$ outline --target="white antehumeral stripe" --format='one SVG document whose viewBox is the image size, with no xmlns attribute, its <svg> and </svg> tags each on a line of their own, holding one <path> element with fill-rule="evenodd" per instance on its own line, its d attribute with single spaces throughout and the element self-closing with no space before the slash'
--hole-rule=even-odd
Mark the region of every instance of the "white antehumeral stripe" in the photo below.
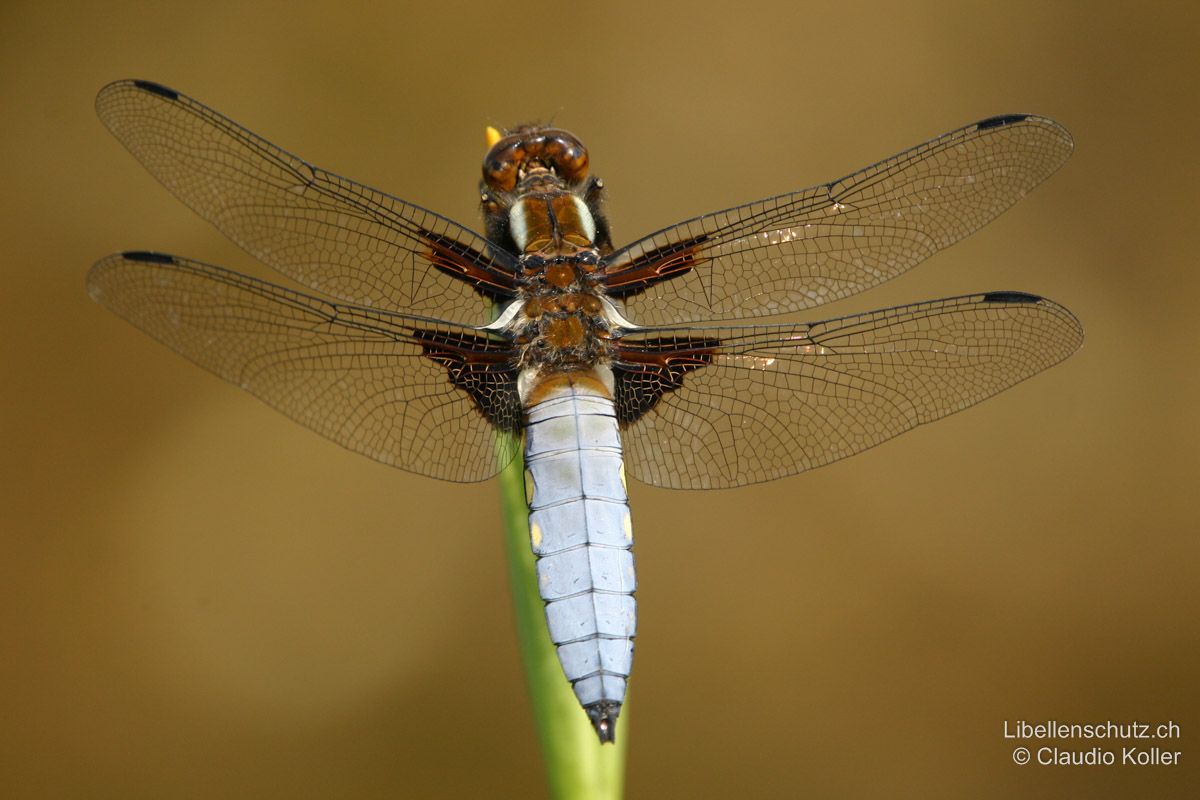
<svg viewBox="0 0 1200 800">
<path fill-rule="evenodd" d="M 524 201 L 519 201 L 513 205 L 509 213 L 510 233 L 517 247 L 518 251 L 524 251 L 529 235 Z"/>
<path fill-rule="evenodd" d="M 545 600 L 549 630 L 564 670 L 582 706 L 605 703 L 617 706 L 623 702 L 632 660 L 633 641 L 636 629 L 635 583 L 630 516 L 623 476 L 621 443 L 612 400 L 586 385 L 560 386 L 528 410 L 526 453 L 527 479 L 531 483 L 530 528 L 541 597 Z"/>
<path fill-rule="evenodd" d="M 589 242 L 594 242 L 596 233 L 595 221 L 585 202 L 577 196 L 571 194 L 571 198 L 574 204 L 584 229 L 584 232 Z"/>
</svg>

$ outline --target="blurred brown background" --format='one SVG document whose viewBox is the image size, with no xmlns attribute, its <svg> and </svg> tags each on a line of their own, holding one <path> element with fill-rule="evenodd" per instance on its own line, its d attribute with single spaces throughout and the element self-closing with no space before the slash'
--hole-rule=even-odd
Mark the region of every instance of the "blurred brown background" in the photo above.
<svg viewBox="0 0 1200 800">
<path fill-rule="evenodd" d="M 87 299 L 82 280 L 91 262 L 118 249 L 157 249 L 269 275 L 159 187 L 93 117 L 93 94 L 113 78 L 147 77 L 187 92 L 309 160 L 473 225 L 483 126 L 549 118 L 581 135 L 609 188 L 615 237 L 622 242 L 688 216 L 827 180 L 974 119 L 1004 112 L 1036 112 L 1060 119 L 1076 136 L 1077 154 L 1059 174 L 987 229 L 892 284 L 829 309 L 829 315 L 978 290 L 1023 289 L 1067 304 L 1087 326 L 1085 348 L 1066 363 L 974 409 L 812 474 L 741 490 L 697 494 L 633 487 L 642 615 L 630 718 L 629 797 L 1178 796 L 1197 781 L 1197 389 L 1198 203 L 1196 11 L 1044 2 L 805 4 L 757 3 L 290 4 L 92 7 L 8 2 L 0 12 L 3 181 L 0 340 L 0 526 L 0 794 L 6 797 L 542 797 L 544 786 L 513 635 L 493 483 L 461 486 L 405 475 L 338 448 L 174 355 Z M 1179 767 L 1016 767 L 1001 726 L 1020 720 L 1179 722 Z M 1070 750 L 1120 742 L 1062 742 Z"/>
</svg>

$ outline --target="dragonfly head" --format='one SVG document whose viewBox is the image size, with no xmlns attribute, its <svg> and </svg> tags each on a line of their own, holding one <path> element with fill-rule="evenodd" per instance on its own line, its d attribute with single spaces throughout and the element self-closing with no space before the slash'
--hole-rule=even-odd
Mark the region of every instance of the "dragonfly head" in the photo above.
<svg viewBox="0 0 1200 800">
<path fill-rule="evenodd" d="M 556 179 L 571 186 L 576 185 L 586 178 L 588 171 L 588 157 L 586 149 L 574 135 L 564 130 L 533 125 L 523 125 L 502 135 L 495 128 L 489 128 L 488 137 L 490 148 L 484 160 L 482 172 L 485 189 L 497 192 L 512 192 L 521 184 L 535 180 L 543 181 Z"/>
</svg>

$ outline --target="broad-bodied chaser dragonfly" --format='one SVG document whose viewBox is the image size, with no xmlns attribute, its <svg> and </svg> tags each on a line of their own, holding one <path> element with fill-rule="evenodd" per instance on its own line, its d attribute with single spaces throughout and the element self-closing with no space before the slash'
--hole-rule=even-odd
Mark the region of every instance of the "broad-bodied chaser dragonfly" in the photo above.
<svg viewBox="0 0 1200 800">
<path fill-rule="evenodd" d="M 624 471 L 654 486 L 695 489 L 740 486 L 795 474 L 865 450 L 913 427 L 964 409 L 1068 357 L 1082 342 L 1082 326 L 1069 311 L 1042 296 L 1001 290 L 935 300 L 817 322 L 694 326 L 693 321 L 762 317 L 801 311 L 853 295 L 895 277 L 994 219 L 1062 165 L 1074 146 L 1065 128 L 1032 114 L 997 116 L 963 127 L 834 181 L 687 220 L 615 249 L 599 179 L 589 174 L 587 150 L 566 130 L 533 125 L 490 134 L 480 190 L 485 236 L 417 206 L 313 166 L 181 93 L 152 82 L 131 79 L 104 87 L 95 103 L 102 122 L 171 192 L 252 255 L 328 300 L 195 261 L 154 252 L 124 252 L 99 261 L 87 276 L 90 296 L 162 342 L 338 444 L 404 470 L 451 481 L 483 481 L 517 457 L 523 436 L 531 538 L 549 631 L 564 671 L 601 741 L 611 741 L 630 672 L 636 623 L 631 521 Z"/>
</svg>

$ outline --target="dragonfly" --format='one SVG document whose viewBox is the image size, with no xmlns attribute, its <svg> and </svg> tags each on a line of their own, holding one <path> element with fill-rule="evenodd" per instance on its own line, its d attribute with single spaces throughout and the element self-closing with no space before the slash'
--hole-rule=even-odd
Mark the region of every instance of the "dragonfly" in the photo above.
<svg viewBox="0 0 1200 800">
<path fill-rule="evenodd" d="M 340 445 L 403 470 L 447 481 L 482 482 L 523 454 L 530 536 L 548 629 L 566 678 L 602 743 L 612 741 L 631 670 L 636 623 L 633 541 L 626 472 L 649 485 L 687 490 L 736 487 L 794 475 L 866 450 L 907 430 L 969 407 L 1065 359 L 1082 345 L 1083 326 L 1067 309 L 1044 297 L 1020 291 L 994 291 L 951 297 L 806 323 L 764 320 L 841 300 L 890 280 L 992 221 L 1060 167 L 1074 148 L 1069 132 L 1051 119 L 1027 114 L 999 115 L 959 128 L 834 181 L 685 220 L 620 247 L 614 247 L 602 181 L 590 173 L 588 152 L 577 137 L 556 127 L 529 125 L 489 133 L 479 196 L 484 223 L 482 235 L 436 213 L 309 164 L 179 91 L 146 80 L 123 80 L 102 88 L 95 105 L 103 124 L 170 192 L 253 256 L 312 293 L 298 291 L 202 262 L 154 251 L 128 251 L 104 258 L 91 268 L 86 282 L 92 298 L 174 350 Z"/>
</svg>

